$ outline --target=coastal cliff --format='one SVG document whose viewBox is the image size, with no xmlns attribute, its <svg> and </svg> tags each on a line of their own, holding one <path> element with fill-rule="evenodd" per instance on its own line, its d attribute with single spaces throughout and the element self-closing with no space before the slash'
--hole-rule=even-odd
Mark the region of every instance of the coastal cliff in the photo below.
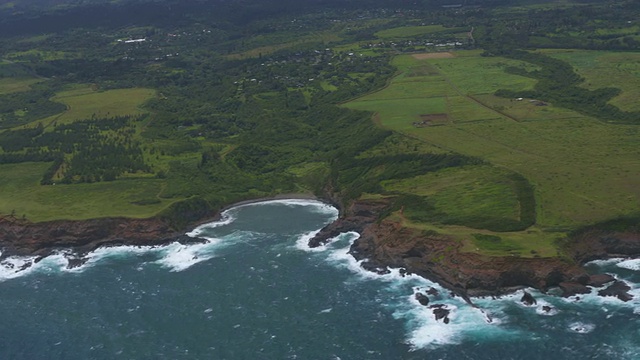
<svg viewBox="0 0 640 360">
<path fill-rule="evenodd" d="M 572 235 L 563 243 L 563 257 L 533 258 L 488 256 L 462 251 L 462 243 L 454 238 L 433 232 L 404 227 L 400 223 L 383 218 L 391 209 L 391 199 L 376 199 L 356 201 L 343 209 L 340 218 L 319 231 L 309 242 L 310 247 L 320 246 L 343 232 L 356 231 L 361 235 L 351 246 L 350 252 L 368 270 L 381 273 L 388 272 L 388 268 L 401 268 L 403 273 L 413 273 L 441 284 L 453 293 L 468 300 L 474 296 L 500 295 L 524 287 L 532 287 L 545 291 L 553 287 L 559 287 L 565 297 L 591 291 L 588 286 L 601 286 L 615 280 L 607 274 L 591 275 L 581 266 L 588 261 L 613 257 L 640 257 L 640 232 L 604 230 L 596 226 Z M 169 222 L 159 217 L 147 219 L 107 218 L 76 221 L 56 221 L 33 223 L 10 216 L 0 217 L 0 244 L 2 248 L 1 258 L 16 255 L 46 256 L 57 250 L 71 249 L 67 256 L 70 268 L 84 263 L 84 254 L 103 246 L 131 245 L 138 246 L 162 245 L 175 241 L 184 243 L 205 241 L 185 235 Z M 603 294 L 629 300 L 624 284 L 613 283 Z M 220 211 L 213 216 L 202 216 L 198 221 L 219 219 Z"/>
<path fill-rule="evenodd" d="M 313 247 L 321 245 L 342 232 L 355 231 L 361 235 L 351 246 L 350 253 L 357 259 L 362 260 L 362 266 L 369 270 L 382 273 L 391 268 L 401 268 L 403 272 L 416 274 L 439 283 L 456 294 L 468 299 L 473 296 L 501 295 L 523 287 L 532 287 L 545 291 L 553 287 L 559 287 L 565 297 L 590 291 L 588 286 L 601 286 L 614 280 L 606 274 L 589 275 L 582 265 L 588 261 L 621 256 L 626 257 L 640 257 L 640 233 L 610 231 L 593 228 L 569 237 L 563 246 L 564 257 L 528 258 L 508 256 L 488 256 L 462 251 L 462 242 L 445 235 L 404 227 L 400 223 L 380 218 L 380 214 L 388 210 L 391 203 L 387 200 L 355 201 L 344 211 L 340 219 L 321 230 L 308 244 Z M 621 292 L 611 296 L 626 297 Z"/>
<path fill-rule="evenodd" d="M 30 255 L 45 256 L 58 249 L 72 249 L 76 253 L 80 255 L 102 246 L 131 245 L 159 245 L 178 240 L 188 241 L 192 239 L 173 229 L 168 223 L 157 218 L 143 219 L 117 218 L 106 218 L 76 221 L 68 221 L 64 220 L 47 222 L 33 223 L 6 216 L 0 218 L 0 243 L 2 247 L 2 257 L 17 255 Z"/>
</svg>

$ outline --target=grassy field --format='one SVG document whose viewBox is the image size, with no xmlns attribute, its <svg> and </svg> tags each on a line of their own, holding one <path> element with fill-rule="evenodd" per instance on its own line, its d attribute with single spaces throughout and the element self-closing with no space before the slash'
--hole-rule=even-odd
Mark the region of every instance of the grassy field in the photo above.
<svg viewBox="0 0 640 360">
<path fill-rule="evenodd" d="M 477 52 L 457 52 L 453 58 L 418 60 L 409 56 L 399 56 L 393 61 L 401 72 L 384 90 L 357 99 L 345 105 L 350 108 L 377 112 L 376 121 L 382 126 L 403 133 L 437 147 L 485 159 L 497 166 L 522 174 L 535 186 L 537 206 L 537 224 L 541 229 L 563 230 L 626 214 L 640 211 L 640 187 L 637 182 L 640 171 L 640 149 L 637 145 L 639 128 L 632 126 L 610 125 L 549 104 L 538 106 L 528 100 L 502 99 L 492 95 L 497 89 L 506 88 L 517 90 L 530 89 L 534 84 L 532 79 L 504 73 L 504 66 L 520 66 L 529 69 L 531 65 L 496 57 L 480 57 Z M 450 121 L 427 126 L 417 126 L 413 124 L 422 114 L 446 112 Z M 413 73 L 423 73 L 426 66 L 430 75 L 420 76 L 408 76 Z M 482 178 L 481 174 L 470 173 L 469 177 Z"/>
<path fill-rule="evenodd" d="M 61 114 L 57 115 L 35 122 L 49 125 L 56 121 L 58 124 L 69 123 L 80 120 L 89 119 L 93 116 L 99 117 L 109 117 L 125 115 L 137 115 L 145 113 L 140 107 L 148 100 L 155 96 L 155 90 L 142 88 L 121 89 L 102 91 L 97 90 L 90 86 L 84 85 L 73 89 L 57 93 L 51 100 L 63 103 L 67 106 L 67 110 Z"/>
<path fill-rule="evenodd" d="M 7 59 L 18 61 L 36 59 L 45 61 L 58 60 L 77 57 L 79 55 L 60 51 L 46 51 L 34 49 L 30 49 L 30 50 L 18 52 L 11 53 L 6 55 Z"/>
<path fill-rule="evenodd" d="M 604 87 L 614 87 L 622 90 L 621 94 L 611 100 L 611 104 L 627 111 L 640 111 L 640 104 L 637 100 L 640 96 L 640 53 L 623 52 L 588 51 L 582 50 L 547 50 L 543 53 L 570 63 L 585 80 L 582 85 L 587 88 L 592 90 Z"/>
<path fill-rule="evenodd" d="M 538 257 L 554 257 L 558 255 L 556 241 L 563 236 L 562 234 L 546 232 L 535 226 L 524 231 L 495 233 L 490 231 L 474 229 L 462 226 L 420 223 L 411 222 L 404 217 L 399 211 L 390 216 L 391 221 L 392 220 L 401 222 L 404 226 L 422 230 L 435 231 L 440 234 L 452 236 L 463 244 L 461 251 L 468 252 L 491 256 L 500 256 L 509 255 L 527 258 Z M 500 238 L 499 244 L 479 240 L 477 234 L 492 236 L 496 236 Z"/>
<path fill-rule="evenodd" d="M 24 91 L 28 91 L 31 85 L 43 80 L 35 78 L 0 78 L 0 95 L 5 94 Z"/>
<path fill-rule="evenodd" d="M 152 174 L 129 174 L 116 181 L 61 185 L 40 186 L 40 181 L 50 163 L 0 164 L 0 213 L 14 213 L 19 217 L 23 216 L 32 221 L 43 221 L 57 219 L 83 219 L 114 216 L 141 217 L 149 217 L 176 201 L 183 198 L 179 196 L 169 199 L 161 197 L 167 183 L 165 179 L 155 179 Z M 140 88 L 99 91 L 88 85 L 79 85 L 56 94 L 52 99 L 67 104 L 67 110 L 63 113 L 33 122 L 32 126 L 41 123 L 45 125 L 69 123 L 76 121 L 89 119 L 93 116 L 100 117 L 108 117 L 122 115 L 135 115 L 145 113 L 140 107 L 149 99 L 155 96 L 155 90 Z M 166 156 L 160 157 L 155 156 L 149 164 L 163 168 L 169 168 L 165 163 L 171 160 Z M 7 82 L 8 86 L 18 87 L 16 82 Z"/>
<path fill-rule="evenodd" d="M 411 194 L 428 197 L 438 211 L 446 212 L 450 216 L 456 218 L 464 218 L 482 216 L 490 213 L 492 217 L 519 220 L 519 206 L 516 193 L 512 185 L 506 178 L 505 171 L 491 166 L 468 166 L 445 169 L 440 171 L 406 179 L 386 181 L 382 185 L 387 191 Z"/>
<path fill-rule="evenodd" d="M 36 222 L 58 219 L 85 219 L 114 216 L 123 216 L 141 218 L 150 217 L 179 199 L 162 199 L 158 197 L 164 186 L 163 180 L 157 179 L 134 179 L 85 184 L 40 186 L 39 182 L 45 170 L 50 164 L 47 163 L 0 164 L 0 213 L 7 214 L 14 212 L 18 218 L 24 215 L 28 220 Z M 147 205 L 136 205 L 136 203 L 152 203 Z"/>
<path fill-rule="evenodd" d="M 462 28 L 446 28 L 441 25 L 427 25 L 425 26 L 406 26 L 382 30 L 374 34 L 377 38 L 382 39 L 410 38 L 422 35 L 434 34 L 438 33 L 447 32 L 462 32 L 467 31 L 470 29 Z"/>
</svg>

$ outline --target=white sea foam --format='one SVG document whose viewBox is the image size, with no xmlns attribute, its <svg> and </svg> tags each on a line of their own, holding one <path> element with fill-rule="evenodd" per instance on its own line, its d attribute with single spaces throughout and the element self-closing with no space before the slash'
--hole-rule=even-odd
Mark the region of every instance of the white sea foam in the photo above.
<svg viewBox="0 0 640 360">
<path fill-rule="evenodd" d="M 538 315 L 547 316 L 552 316 L 556 315 L 560 312 L 559 311 L 555 306 L 548 302 L 542 299 L 538 299 L 537 301 L 536 312 Z M 546 311 L 545 307 L 547 307 Z"/>
<path fill-rule="evenodd" d="M 625 260 L 617 263 L 616 266 L 622 268 L 635 271 L 640 271 L 640 259 L 628 259 L 630 260 Z"/>
<path fill-rule="evenodd" d="M 18 277 L 33 271 L 34 263 L 36 257 L 25 257 L 13 256 L 5 259 L 0 262 L 0 281 L 6 280 Z"/>
<path fill-rule="evenodd" d="M 186 233 L 187 236 L 194 237 L 198 237 L 204 232 L 208 229 L 215 228 L 233 223 L 235 221 L 235 217 L 230 214 L 228 210 L 221 214 L 221 219 L 217 221 L 212 222 L 203 224 L 197 227 L 191 231 Z"/>
<path fill-rule="evenodd" d="M 202 237 L 209 241 L 205 243 L 183 245 L 177 242 L 162 246 L 128 246 L 102 247 L 84 255 L 85 262 L 77 267 L 69 268 L 69 258 L 74 256 L 70 250 L 63 250 L 52 254 L 36 262 L 37 258 L 32 256 L 24 257 L 15 256 L 6 258 L 0 262 L 0 281 L 16 278 L 36 272 L 65 272 L 78 273 L 110 259 L 147 254 L 156 254 L 159 258 L 153 262 L 173 271 L 182 271 L 189 268 L 195 264 L 208 260 L 214 256 L 214 251 L 223 243 L 233 244 L 239 236 L 233 234 L 225 237 L 224 241 L 217 238 L 204 237 L 202 235 L 207 229 L 214 228 L 230 224 L 235 222 L 234 209 L 246 206 L 256 206 L 272 204 L 281 204 L 287 206 L 300 206 L 309 207 L 319 213 L 328 214 L 336 218 L 338 214 L 338 210 L 332 206 L 319 201 L 296 199 L 279 199 L 241 205 L 227 210 L 221 214 L 221 220 L 201 225 L 185 235 L 193 237 Z M 301 246 L 304 238 L 309 239 L 318 232 L 311 232 L 301 236 L 298 240 Z"/>
<path fill-rule="evenodd" d="M 569 325 L 569 330 L 576 333 L 584 334 L 592 332 L 595 328 L 594 324 L 579 322 L 575 322 Z"/>
<path fill-rule="evenodd" d="M 327 248 L 326 244 L 321 245 L 317 247 L 313 248 L 309 246 L 309 240 L 313 238 L 317 234 L 321 231 L 317 230 L 315 231 L 308 232 L 299 236 L 295 243 L 295 247 L 300 250 L 311 252 L 318 252 L 325 251 Z"/>
<path fill-rule="evenodd" d="M 331 221 L 335 220 L 340 212 L 336 208 L 328 204 L 316 200 L 294 199 L 275 199 L 238 205 L 230 208 L 221 213 L 221 220 L 203 224 L 185 234 L 191 237 L 199 237 L 204 232 L 209 229 L 231 224 L 237 219 L 234 214 L 237 209 L 245 207 L 270 205 L 275 204 L 280 204 L 286 206 L 298 206 L 309 207 L 318 213 L 332 215 L 333 219 Z"/>
<path fill-rule="evenodd" d="M 606 312 L 610 310 L 623 308 L 632 309 L 636 314 L 640 314 L 640 285 L 627 280 L 623 280 L 632 288 L 627 292 L 634 297 L 629 301 L 625 302 L 614 296 L 602 296 L 598 295 L 598 292 L 607 287 L 593 288 L 590 293 L 585 294 L 581 294 L 567 298 L 557 298 L 562 302 L 571 306 L 589 307 L 595 310 Z"/>
<path fill-rule="evenodd" d="M 266 205 L 279 204 L 287 206 L 297 206 L 310 207 L 318 213 L 327 214 L 337 216 L 339 212 L 336 208 L 330 205 L 323 202 L 317 200 L 303 199 L 275 199 L 273 200 L 268 200 L 257 202 L 238 205 L 231 208 L 227 211 L 243 207 L 252 206 L 261 206 Z"/>
<path fill-rule="evenodd" d="M 162 246 L 127 246 L 101 247 L 83 256 L 85 262 L 78 266 L 69 269 L 69 258 L 74 256 L 69 249 L 56 252 L 35 263 L 36 257 L 10 257 L 0 261 L 0 281 L 28 275 L 37 272 L 57 272 L 80 273 L 98 264 L 111 260 L 146 254 L 156 254 L 159 258 L 153 262 L 173 271 L 183 271 L 196 264 L 208 260 L 214 256 L 214 249 L 218 247 L 221 239 L 216 239 L 203 243 L 183 245 L 177 242 Z M 230 239 L 233 243 L 233 234 Z"/>
<path fill-rule="evenodd" d="M 404 274 L 397 268 L 386 269 L 387 273 L 379 274 L 366 270 L 361 266 L 362 262 L 357 260 L 348 253 L 351 243 L 360 236 L 356 233 L 343 233 L 331 244 L 341 244 L 346 240 L 346 246 L 336 247 L 328 252 L 327 260 L 333 265 L 349 269 L 356 275 L 358 281 L 381 281 L 387 284 L 387 289 L 391 291 L 405 292 L 408 286 L 413 287 L 414 291 L 410 296 L 392 299 L 393 303 L 387 305 L 394 308 L 393 316 L 398 319 L 402 319 L 407 322 L 407 342 L 413 349 L 432 348 L 447 344 L 455 344 L 467 337 L 493 337 L 518 336 L 517 332 L 499 327 L 503 322 L 500 314 L 494 314 L 494 309 L 472 307 L 459 297 L 453 298 L 449 296 L 449 291 L 438 284 L 414 274 Z M 422 292 L 430 288 L 434 288 L 439 292 L 438 296 L 429 296 L 431 300 L 431 305 L 442 304 L 449 312 L 449 324 L 444 323 L 443 319 L 436 321 L 433 309 L 422 305 L 415 298 L 415 294 L 418 290 Z M 492 302 L 493 306 L 500 308 L 504 304 Z"/>
<path fill-rule="evenodd" d="M 217 239 L 217 241 L 210 241 L 206 243 L 185 245 L 176 242 L 162 248 L 161 253 L 162 257 L 158 260 L 154 262 L 168 269 L 173 272 L 177 272 L 185 270 L 196 264 L 210 259 L 214 257 L 214 251 L 218 246 L 222 240 Z"/>
<path fill-rule="evenodd" d="M 66 272 L 77 271 L 76 269 L 68 269 L 68 251 L 57 251 L 48 256 L 36 261 L 37 257 L 33 256 L 14 256 L 6 258 L 0 262 L 0 281 L 3 281 L 20 277 L 35 273 L 48 273 L 66 271 Z"/>
<path fill-rule="evenodd" d="M 326 203 L 317 200 L 305 199 L 275 199 L 271 200 L 268 200 L 256 202 L 251 202 L 234 206 L 222 213 L 223 216 L 240 208 L 252 206 L 261 206 L 277 204 L 292 207 L 304 207 L 309 208 L 315 213 L 331 215 L 336 218 L 339 213 L 338 209 Z"/>
<path fill-rule="evenodd" d="M 422 305 L 412 296 L 410 302 L 412 308 L 408 311 L 395 313 L 394 316 L 407 319 L 410 329 L 407 341 L 414 349 L 432 348 L 448 344 L 457 344 L 468 338 L 484 338 L 501 339 L 520 336 L 519 332 L 505 329 L 502 325 L 503 321 L 502 316 L 499 312 L 495 313 L 495 308 L 502 308 L 504 303 L 494 300 L 490 309 L 474 308 L 459 298 L 445 298 L 439 301 L 432 301 L 431 304 L 443 304 L 445 309 L 449 310 L 449 324 L 442 320 L 435 320 L 433 309 Z"/>
<path fill-rule="evenodd" d="M 585 265 L 589 265 L 604 266 L 613 265 L 625 260 L 622 258 L 610 258 L 612 259 L 594 260 L 589 262 Z"/>
</svg>

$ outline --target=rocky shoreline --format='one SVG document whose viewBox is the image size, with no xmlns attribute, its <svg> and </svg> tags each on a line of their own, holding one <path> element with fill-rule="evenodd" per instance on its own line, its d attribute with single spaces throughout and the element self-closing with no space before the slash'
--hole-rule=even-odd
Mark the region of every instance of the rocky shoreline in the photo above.
<svg viewBox="0 0 640 360">
<path fill-rule="evenodd" d="M 39 259 L 59 250 L 72 250 L 66 254 L 70 267 L 81 266 L 85 262 L 84 255 L 100 247 L 128 245 L 135 246 L 159 246 L 168 244 L 176 241 L 183 244 L 206 242 L 202 238 L 187 236 L 184 229 L 176 230 L 167 222 L 158 217 L 142 219 L 120 217 L 83 220 L 58 220 L 34 223 L 12 216 L 0 216 L 0 260 L 13 256 L 35 256 Z M 219 221 L 223 212 L 231 208 L 264 201 L 284 199 L 294 199 L 317 200 L 315 196 L 304 194 L 282 194 L 273 197 L 252 199 L 238 202 L 222 208 L 214 213 L 203 213 L 197 215 L 198 220 L 190 223 L 189 227 L 194 228 L 205 223 Z"/>
<path fill-rule="evenodd" d="M 172 229 L 167 223 L 157 218 L 143 219 L 117 218 L 106 218 L 76 221 L 67 221 L 63 220 L 38 223 L 32 223 L 10 217 L 0 217 L 0 243 L 2 247 L 1 260 L 11 256 L 35 256 L 35 262 L 59 250 L 72 250 L 66 254 L 69 268 L 80 266 L 86 261 L 84 255 L 100 247 L 125 245 L 140 246 L 156 246 L 163 245 L 176 241 L 187 243 L 201 242 L 205 239 L 193 238 Z"/>
<path fill-rule="evenodd" d="M 447 236 L 403 227 L 398 223 L 388 220 L 379 220 L 379 216 L 389 205 L 387 200 L 355 201 L 343 214 L 341 218 L 321 230 L 308 244 L 312 247 L 321 245 L 342 232 L 355 231 L 362 235 L 351 245 L 350 254 L 362 262 L 364 269 L 384 274 L 391 268 L 400 268 L 402 273 L 413 273 L 438 283 L 472 304 L 471 298 L 481 296 L 499 296 L 528 287 L 546 292 L 553 288 L 560 289 L 562 296 L 567 297 L 591 292 L 592 287 L 610 286 L 598 293 L 602 296 L 614 296 L 625 302 L 633 297 L 626 292 L 630 289 L 623 281 L 616 280 L 608 274 L 588 274 L 583 265 L 588 261 L 618 257 L 640 257 L 640 233 L 607 231 L 595 229 L 585 231 L 569 240 L 564 249 L 566 256 L 550 258 L 492 257 L 460 251 L 463 244 Z"/>
<path fill-rule="evenodd" d="M 598 293 L 602 296 L 614 296 L 623 301 L 631 300 L 628 285 L 606 274 L 588 274 L 582 265 L 588 261 L 616 257 L 640 257 L 640 233 L 607 231 L 595 229 L 584 231 L 570 240 L 565 249 L 566 257 L 542 258 L 493 257 L 461 251 L 461 243 L 446 236 L 403 227 L 398 223 L 388 220 L 378 220 L 389 208 L 390 200 L 379 199 L 353 202 L 349 207 L 342 209 L 340 218 L 319 231 L 309 242 L 310 247 L 320 246 L 343 232 L 355 231 L 362 235 L 351 245 L 350 254 L 362 262 L 364 269 L 380 273 L 388 272 L 390 268 L 400 268 L 402 273 L 413 273 L 440 284 L 472 304 L 471 298 L 479 296 L 500 296 L 529 286 L 545 292 L 552 288 L 560 289 L 564 297 L 591 292 L 591 288 L 609 286 Z M 125 245 L 140 246 L 158 246 L 177 241 L 181 243 L 199 243 L 207 240 L 185 235 L 185 231 L 178 231 L 159 218 L 142 219 L 120 218 L 109 218 L 74 221 L 56 221 L 33 223 L 10 216 L 0 216 L 0 232 L 1 260 L 10 256 L 36 256 L 34 262 L 59 250 L 71 250 L 66 254 L 69 267 L 81 266 L 86 260 L 84 255 L 100 247 Z M 289 199 L 320 200 L 313 196 L 302 194 L 286 194 L 275 197 L 256 199 L 233 204 L 212 214 L 203 215 L 200 220 L 192 223 L 191 227 L 221 219 L 222 212 L 230 208 L 268 200 Z M 328 200 L 339 208 L 338 201 Z"/>
</svg>

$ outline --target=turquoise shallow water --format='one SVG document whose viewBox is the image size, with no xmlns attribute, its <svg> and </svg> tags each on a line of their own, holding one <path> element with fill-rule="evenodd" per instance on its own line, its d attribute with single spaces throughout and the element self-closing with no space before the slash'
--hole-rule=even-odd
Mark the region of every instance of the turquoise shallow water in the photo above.
<svg viewBox="0 0 640 360">
<path fill-rule="evenodd" d="M 210 239 L 208 244 L 185 245 L 175 244 L 153 248 L 119 247 L 99 250 L 91 254 L 88 262 L 78 269 L 66 270 L 63 255 L 50 256 L 24 271 L 17 271 L 18 266 L 29 259 L 11 258 L 3 262 L 0 271 L 0 359 L 422 359 L 640 359 L 640 261 L 620 259 L 590 264 L 593 271 L 606 271 L 626 280 L 633 288 L 634 300 L 628 303 L 591 294 L 577 299 L 564 299 L 530 291 L 538 300 L 538 306 L 526 307 L 519 302 L 520 293 L 498 299 L 475 299 L 482 310 L 472 308 L 428 281 L 415 277 L 401 277 L 397 271 L 381 276 L 366 272 L 347 254 L 348 247 L 358 234 L 344 234 L 322 249 L 308 249 L 305 243 L 312 233 L 337 217 L 336 210 L 321 203 L 296 200 L 281 200 L 237 207 L 228 211 L 223 221 L 205 225 L 192 233 Z M 414 291 L 432 286 L 442 291 L 430 301 L 446 305 L 451 311 L 449 325 L 436 320 L 432 313 L 414 300 Z M 549 314 L 542 311 L 543 304 L 554 308 Z"/>
</svg>

